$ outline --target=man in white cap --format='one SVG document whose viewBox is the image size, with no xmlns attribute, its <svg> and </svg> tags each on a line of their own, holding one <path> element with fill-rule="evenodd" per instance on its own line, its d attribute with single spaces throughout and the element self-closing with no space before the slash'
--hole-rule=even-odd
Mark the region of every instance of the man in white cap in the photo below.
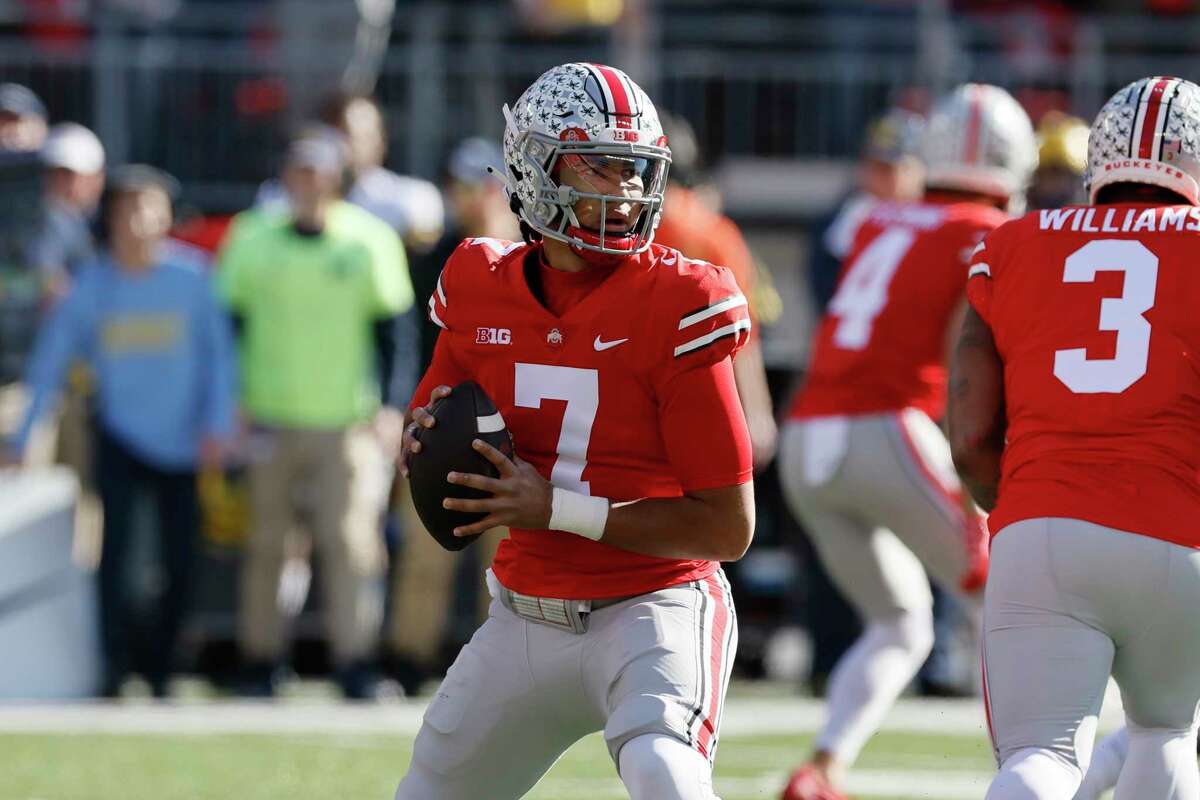
<svg viewBox="0 0 1200 800">
<path fill-rule="evenodd" d="M 42 151 L 42 159 L 47 169 L 45 182 L 46 202 L 45 223 L 42 234 L 33 245 L 33 263 L 41 272 L 48 290 L 53 294 L 61 294 L 81 265 L 95 259 L 95 246 L 90 226 L 104 187 L 105 150 L 92 130 L 76 123 L 67 122 L 56 125 L 51 129 Z"/>
</svg>

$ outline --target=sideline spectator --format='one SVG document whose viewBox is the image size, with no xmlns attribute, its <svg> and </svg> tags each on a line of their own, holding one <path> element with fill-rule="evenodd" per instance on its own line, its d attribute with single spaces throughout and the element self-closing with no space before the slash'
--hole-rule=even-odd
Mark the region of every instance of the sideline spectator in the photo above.
<svg viewBox="0 0 1200 800">
<path fill-rule="evenodd" d="M 384 666 L 410 696 L 417 693 L 427 678 L 442 673 L 448 664 L 439 662 L 455 603 L 453 594 L 458 566 L 463 562 L 458 554 L 445 551 L 424 530 L 413 506 L 406 481 L 397 482 L 402 494 L 397 500 L 404 538 L 400 560 L 392 573 L 391 608 L 385 644 Z M 500 181 L 487 170 L 503 164 L 503 154 L 497 143 L 481 138 L 469 138 L 457 145 L 448 160 L 445 190 L 450 209 L 450 227 L 430 252 L 414 259 L 412 274 L 417 309 L 424 309 L 433 295 L 441 270 L 455 248 L 466 238 L 484 237 L 519 241 L 520 233 Z M 479 617 L 485 617 L 490 596 L 481 580 L 503 535 L 492 531 L 472 548 L 472 555 L 479 560 Z M 420 374 L 424 374 L 430 362 L 440 329 L 423 314 L 420 332 Z"/>
<path fill-rule="evenodd" d="M 268 457 L 252 462 L 249 469 L 254 523 L 242 568 L 239 642 L 247 665 L 241 691 L 254 696 L 272 696 L 285 650 L 284 620 L 277 598 L 288 542 L 296 517 L 296 484 L 304 481 L 320 571 L 334 665 L 340 686 L 349 699 L 373 699 L 381 685 L 368 664 L 378 637 L 383 550 L 380 527 L 390 475 L 389 466 L 403 426 L 399 408 L 408 398 L 394 396 L 395 317 L 411 306 L 412 294 L 402 244 L 394 232 L 373 215 L 338 198 L 346 157 L 340 140 L 323 129 L 307 131 L 290 144 L 283 175 L 291 210 L 283 215 L 258 208 L 240 215 L 220 257 L 218 280 L 224 298 L 235 314 L 242 354 L 243 404 Z"/>
<path fill-rule="evenodd" d="M 392 227 L 404 242 L 406 248 L 414 252 L 427 251 L 443 233 L 444 209 L 442 198 L 436 186 L 428 181 L 395 173 L 382 165 L 388 148 L 382 110 L 373 98 L 362 95 L 335 93 L 324 100 L 318 110 L 318 120 L 340 132 L 345 138 L 349 149 L 346 200 L 378 217 Z M 287 209 L 289 192 L 278 180 L 263 183 L 256 199 L 256 205 L 271 210 Z"/>
<path fill-rule="evenodd" d="M 50 407 L 73 360 L 87 359 L 97 379 L 96 473 L 105 518 L 99 575 L 102 637 L 106 661 L 103 695 L 114 698 L 131 668 L 143 672 L 156 697 L 164 697 L 192 583 L 197 535 L 196 473 L 199 466 L 216 466 L 234 429 L 235 387 L 232 334 L 203 265 L 164 241 L 171 224 L 175 180 L 153 168 L 135 165 L 113 172 L 103 215 L 109 237 L 104 255 L 84 267 L 39 334 L 28 372 L 31 402 L 9 458 L 14 460 L 26 446 L 35 423 Z M 160 599 L 152 604 L 154 620 L 143 623 L 134 618 L 129 583 L 135 503 L 144 494 L 154 505 L 166 584 Z"/>
<path fill-rule="evenodd" d="M 1039 165 L 1034 174 L 1028 194 L 1029 208 L 1034 209 L 1048 209 L 1086 202 L 1082 178 L 1087 165 L 1087 145 L 1090 127 L 1081 119 L 1053 111 L 1044 116 L 1038 128 Z"/>
<path fill-rule="evenodd" d="M 32 91 L 23 85 L 12 83 L 2 83 L 0 87 L 0 151 L 9 152 L 36 152 L 42 147 L 47 135 L 47 113 L 44 104 Z"/>
<path fill-rule="evenodd" d="M 105 150 L 96 135 L 84 126 L 69 122 L 54 125 L 40 154 L 47 170 L 45 187 L 46 215 L 44 228 L 34 244 L 32 253 L 33 265 L 41 272 L 46 291 L 55 296 L 64 293 L 72 278 L 83 264 L 95 261 L 96 253 L 91 224 L 104 187 Z"/>
<path fill-rule="evenodd" d="M 0 87 L 0 242 L 0 436 L 15 433 L 27 398 L 20 381 L 41 315 L 42 287 L 38 273 L 28 261 L 34 236 L 42 229 L 41 189 L 43 168 L 36 152 L 42 147 L 47 132 L 46 111 L 40 99 L 25 86 L 4 82 Z M 31 448 L 30 459 L 39 464 L 50 464 L 53 454 L 53 436 L 39 435 L 37 444 Z"/>
</svg>

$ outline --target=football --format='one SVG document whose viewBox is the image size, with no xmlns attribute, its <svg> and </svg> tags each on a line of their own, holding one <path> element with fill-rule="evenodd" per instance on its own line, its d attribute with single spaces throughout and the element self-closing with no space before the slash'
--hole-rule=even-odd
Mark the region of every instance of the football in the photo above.
<svg viewBox="0 0 1200 800">
<path fill-rule="evenodd" d="M 443 507 L 443 500 L 448 497 L 473 499 L 489 497 L 487 492 L 447 482 L 446 476 L 451 471 L 498 477 L 497 469 L 471 446 L 478 437 L 511 458 L 513 454 L 513 443 L 504 421 L 488 394 L 476 382 L 468 381 L 454 387 L 448 396 L 436 402 L 431 411 L 436 421 L 434 428 L 417 427 L 415 437 L 421 444 L 421 450 L 409 458 L 409 479 L 414 505 L 426 529 L 443 548 L 453 551 L 462 550 L 479 536 L 457 537 L 452 533 L 456 527 L 471 524 L 483 518 L 486 514 L 450 510 Z"/>
</svg>

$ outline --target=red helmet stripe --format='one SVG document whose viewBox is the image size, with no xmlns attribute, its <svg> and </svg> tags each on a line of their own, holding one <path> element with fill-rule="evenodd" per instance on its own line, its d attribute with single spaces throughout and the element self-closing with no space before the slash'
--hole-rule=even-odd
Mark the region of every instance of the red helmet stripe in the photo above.
<svg viewBox="0 0 1200 800">
<path fill-rule="evenodd" d="M 970 96 L 964 152 L 964 163 L 973 164 L 979 160 L 980 140 L 980 134 L 982 119 L 982 88 L 973 84 Z"/>
<path fill-rule="evenodd" d="M 601 75 L 614 104 L 610 110 L 615 119 L 615 126 L 619 128 L 632 128 L 632 109 L 629 95 L 619 73 L 614 69 L 604 65 L 594 64 L 593 66 Z"/>
<path fill-rule="evenodd" d="M 1155 136 L 1164 120 L 1160 120 L 1160 116 L 1165 109 L 1162 102 L 1172 81 L 1165 78 L 1157 81 L 1151 90 L 1142 117 L 1138 151 L 1138 158 L 1147 159 L 1153 158 Z"/>
</svg>

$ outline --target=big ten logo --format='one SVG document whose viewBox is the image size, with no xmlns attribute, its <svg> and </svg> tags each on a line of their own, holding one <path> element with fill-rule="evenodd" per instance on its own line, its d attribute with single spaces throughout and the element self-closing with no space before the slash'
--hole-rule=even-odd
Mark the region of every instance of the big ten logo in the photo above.
<svg viewBox="0 0 1200 800">
<path fill-rule="evenodd" d="M 618 129 L 612 132 L 614 141 L 622 141 L 633 142 L 635 143 L 639 141 L 639 132 L 635 130 Z"/>
<path fill-rule="evenodd" d="M 510 329 L 502 328 L 498 328 L 478 327 L 476 337 L 476 344 L 484 344 L 507 345 L 511 344 L 512 337 Z"/>
</svg>

